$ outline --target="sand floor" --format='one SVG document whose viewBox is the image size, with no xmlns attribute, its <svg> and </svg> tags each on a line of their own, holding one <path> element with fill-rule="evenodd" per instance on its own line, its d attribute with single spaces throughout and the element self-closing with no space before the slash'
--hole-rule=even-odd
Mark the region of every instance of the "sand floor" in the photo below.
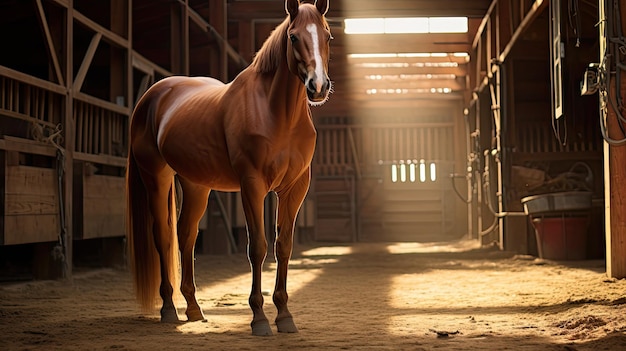
<svg viewBox="0 0 626 351">
<path fill-rule="evenodd" d="M 351 245 L 317 245 L 297 246 L 291 262 L 288 283 L 291 311 L 300 330 L 298 334 L 278 334 L 268 337 L 251 337 L 249 325 L 252 315 L 247 303 L 250 286 L 249 266 L 244 254 L 225 256 L 198 255 L 196 264 L 199 301 L 207 318 L 206 322 L 161 324 L 157 314 L 143 314 L 135 303 L 129 272 L 125 269 L 75 269 L 73 280 L 24 282 L 0 285 L 0 350 L 363 350 L 626 350 L 626 281 L 607 279 L 602 260 L 556 262 L 515 255 L 490 248 L 477 248 L 473 242 L 461 241 L 453 243 L 362 243 Z M 271 298 L 275 269 L 272 258 L 266 261 L 263 285 L 266 313 L 272 321 L 276 314 Z M 184 319 L 185 303 L 178 302 L 179 316 Z"/>
</svg>

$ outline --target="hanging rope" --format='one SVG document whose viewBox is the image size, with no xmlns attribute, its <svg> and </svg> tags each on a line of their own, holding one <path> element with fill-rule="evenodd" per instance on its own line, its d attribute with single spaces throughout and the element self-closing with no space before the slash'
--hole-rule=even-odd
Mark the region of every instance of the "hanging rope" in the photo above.
<svg viewBox="0 0 626 351">
<path fill-rule="evenodd" d="M 65 174 L 65 151 L 61 144 L 63 143 L 62 128 L 60 123 L 54 128 L 39 124 L 31 123 L 30 134 L 34 140 L 54 146 L 57 150 L 56 155 L 57 185 L 59 205 L 60 229 L 59 227 L 58 241 L 52 251 L 52 256 L 54 260 L 61 262 L 62 266 L 62 277 L 68 278 L 69 269 L 67 258 L 67 247 L 66 243 L 67 239 L 64 195 L 63 188 L 63 182 Z"/>
</svg>

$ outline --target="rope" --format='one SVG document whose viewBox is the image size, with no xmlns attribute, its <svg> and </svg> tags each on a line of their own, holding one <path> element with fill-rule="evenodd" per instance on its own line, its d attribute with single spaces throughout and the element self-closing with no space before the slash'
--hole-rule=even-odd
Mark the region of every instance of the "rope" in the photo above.
<svg viewBox="0 0 626 351">
<path fill-rule="evenodd" d="M 65 150 L 61 145 L 63 142 L 61 123 L 54 128 L 38 124 L 32 123 L 30 130 L 31 135 L 34 140 L 54 146 L 57 150 L 56 157 L 57 185 L 59 204 L 60 225 L 57 244 L 53 249 L 51 254 L 54 259 L 62 263 L 62 272 L 63 278 L 69 278 L 69 268 L 67 258 L 67 237 L 63 190 L 63 181 L 65 174 Z"/>
</svg>

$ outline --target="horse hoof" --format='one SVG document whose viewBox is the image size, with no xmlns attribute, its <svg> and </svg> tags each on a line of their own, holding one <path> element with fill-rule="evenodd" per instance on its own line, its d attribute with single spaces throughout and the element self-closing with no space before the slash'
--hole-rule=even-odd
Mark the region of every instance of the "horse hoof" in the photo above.
<svg viewBox="0 0 626 351">
<path fill-rule="evenodd" d="M 294 323 L 292 318 L 283 318 L 285 319 L 277 320 L 276 323 L 278 330 L 278 332 L 283 333 L 298 333 L 298 329 Z"/>
<path fill-rule="evenodd" d="M 187 311 L 186 314 L 189 322 L 200 321 L 206 321 L 206 319 L 202 312 L 203 311 L 197 310 L 199 311 Z"/>
<path fill-rule="evenodd" d="M 165 308 L 161 310 L 161 322 L 164 323 L 179 323 L 180 321 L 179 319 L 175 308 Z"/>
<path fill-rule="evenodd" d="M 260 321 L 253 322 L 251 323 L 252 331 L 252 335 L 257 336 L 272 336 L 273 334 L 272 330 L 268 321 L 266 320 L 258 320 Z"/>
</svg>

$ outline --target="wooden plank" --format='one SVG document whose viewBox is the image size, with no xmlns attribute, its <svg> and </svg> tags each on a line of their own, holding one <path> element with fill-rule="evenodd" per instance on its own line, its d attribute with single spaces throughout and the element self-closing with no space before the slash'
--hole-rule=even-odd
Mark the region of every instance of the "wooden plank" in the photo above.
<svg viewBox="0 0 626 351">
<path fill-rule="evenodd" d="M 4 240 L 3 244 L 8 245 L 52 241 L 58 239 L 59 227 L 59 207 L 56 182 L 56 170 L 44 168 L 25 166 L 8 166 L 5 170 L 5 188 L 4 201 L 5 205 L 4 222 Z"/>
<path fill-rule="evenodd" d="M 5 216 L 15 215 L 42 214 L 58 214 L 58 198 L 54 195 L 24 194 L 11 194 L 7 193 L 5 196 Z"/>
<path fill-rule="evenodd" d="M 57 194 L 56 183 L 56 170 L 54 169 L 26 166 L 8 166 L 6 172 L 6 194 L 21 194 L 50 195 L 54 196 Z"/>
<path fill-rule="evenodd" d="M 58 214 L 39 214 L 35 215 L 17 215 L 5 216 L 4 220 L 5 222 L 4 245 L 9 245 L 33 243 L 54 241 L 58 240 L 59 226 Z"/>
<path fill-rule="evenodd" d="M 82 185 L 83 187 L 83 197 L 82 216 L 83 220 L 82 239 L 118 236 L 123 236 L 125 232 L 125 185 L 123 177 L 119 177 L 99 175 L 93 175 L 91 176 L 84 176 Z"/>
<path fill-rule="evenodd" d="M 27 139 L 8 136 L 5 135 L 0 141 L 0 150 L 15 151 L 35 154 L 56 157 L 57 150 L 52 146 L 31 140 Z"/>
</svg>

